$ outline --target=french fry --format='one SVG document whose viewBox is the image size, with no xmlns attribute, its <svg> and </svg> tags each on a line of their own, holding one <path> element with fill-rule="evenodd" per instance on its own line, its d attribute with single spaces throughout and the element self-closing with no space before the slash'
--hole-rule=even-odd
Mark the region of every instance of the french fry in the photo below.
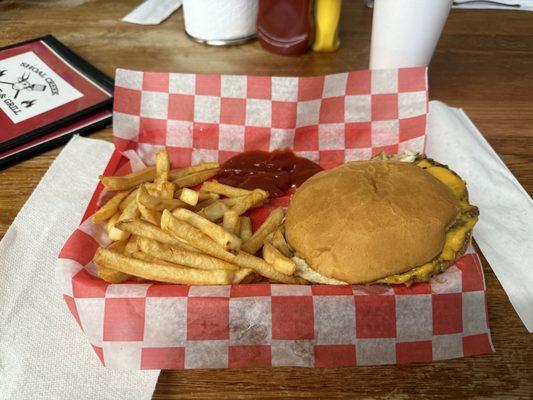
<svg viewBox="0 0 533 400">
<path fill-rule="evenodd" d="M 145 183 L 141 186 L 144 186 L 149 194 L 155 197 L 159 197 L 161 196 L 161 192 L 158 184 L 154 182 L 148 182 L 146 183 Z"/>
<path fill-rule="evenodd" d="M 158 228 L 160 225 L 161 213 L 160 211 L 152 210 L 140 203 L 138 203 L 138 207 L 140 212 L 141 218 L 150 223 L 157 226 Z"/>
<path fill-rule="evenodd" d="M 235 272 L 232 284 L 246 283 L 247 279 L 253 278 L 253 276 L 255 273 L 252 269 L 248 268 L 242 268 Z"/>
<path fill-rule="evenodd" d="M 208 170 L 216 169 L 220 167 L 219 163 L 213 162 L 206 162 L 197 165 L 188 167 L 175 169 L 170 171 L 169 176 L 169 181 L 173 181 L 179 178 L 199 172 L 203 171 Z"/>
<path fill-rule="evenodd" d="M 183 176 L 172 181 L 175 185 L 177 191 L 179 188 L 195 186 L 213 177 L 219 173 L 220 169 L 218 167 L 213 169 L 205 170 L 197 172 L 191 173 L 193 174 Z"/>
<path fill-rule="evenodd" d="M 131 191 L 125 199 L 123 199 L 119 206 L 119 210 L 122 211 L 127 207 L 127 205 L 133 201 L 136 201 L 136 197 L 137 195 L 138 189 L 134 189 L 136 190 Z"/>
<path fill-rule="evenodd" d="M 197 212 L 202 210 L 207 207 L 216 202 L 220 200 L 216 199 L 208 199 L 198 203 L 195 208 L 194 208 Z"/>
<path fill-rule="evenodd" d="M 260 189 L 256 189 L 248 195 L 240 198 L 240 201 L 232 207 L 232 210 L 236 212 L 239 216 L 243 214 L 258 203 L 262 202 L 264 199 L 268 198 L 268 193 Z"/>
<path fill-rule="evenodd" d="M 251 238 L 252 234 L 252 226 L 250 218 L 246 216 L 241 216 L 240 219 L 240 230 L 239 234 L 242 241 L 245 242 Z"/>
<path fill-rule="evenodd" d="M 128 195 L 130 191 L 123 191 L 116 194 L 108 201 L 96 212 L 93 214 L 92 219 L 93 223 L 98 223 L 107 220 L 113 216 L 119 209 L 120 204 Z"/>
<path fill-rule="evenodd" d="M 161 183 L 168 182 L 169 179 L 170 163 L 167 151 L 159 151 L 156 155 L 156 172 L 155 183 Z"/>
<path fill-rule="evenodd" d="M 205 192 L 201 190 L 198 193 L 199 198 L 198 199 L 199 203 L 200 202 L 208 200 L 217 200 L 221 197 L 219 195 L 215 193 Z"/>
<path fill-rule="evenodd" d="M 200 250 L 194 247 L 189 244 L 183 239 L 173 236 L 179 241 L 179 245 L 178 243 L 172 244 L 173 246 L 178 247 L 191 252 L 201 252 Z"/>
<path fill-rule="evenodd" d="M 139 171 L 128 174 L 123 176 L 117 177 L 99 176 L 101 183 L 109 190 L 117 191 L 126 190 L 130 189 L 146 182 L 154 180 L 156 172 L 156 167 L 152 166 Z"/>
<path fill-rule="evenodd" d="M 199 215 L 204 217 L 211 221 L 217 221 L 222 218 L 225 212 L 230 208 L 221 201 L 219 200 L 200 210 Z"/>
<path fill-rule="evenodd" d="M 204 182 L 201 188 L 201 190 L 214 193 L 228 197 L 239 197 L 249 195 L 252 191 L 223 184 L 222 184 L 215 180 L 212 181 Z"/>
<path fill-rule="evenodd" d="M 115 225 L 119 222 L 124 220 L 137 218 L 140 214 L 138 207 L 136 202 L 131 202 L 122 213 L 115 224 Z M 129 238 L 130 234 L 131 233 L 120 230 L 114 226 L 109 230 L 108 236 L 109 234 L 110 239 L 115 240 L 124 240 Z"/>
<path fill-rule="evenodd" d="M 191 252 L 146 238 L 139 238 L 139 246 L 142 252 L 154 257 L 183 266 L 199 269 L 212 270 L 222 269 L 235 271 L 239 268 L 235 265 L 211 256 L 196 252 Z"/>
<path fill-rule="evenodd" d="M 118 241 L 127 239 L 130 236 L 126 235 L 124 235 L 126 234 L 113 226 L 115 225 L 111 226 L 108 232 L 108 235 L 111 240 Z"/>
<path fill-rule="evenodd" d="M 267 218 L 255 233 L 243 244 L 242 249 L 250 254 L 255 254 L 261 247 L 263 243 L 268 235 L 276 230 L 281 223 L 283 219 L 283 209 L 280 207 L 271 212 Z"/>
<path fill-rule="evenodd" d="M 207 254 L 221 259 L 227 261 L 232 262 L 235 257 L 235 255 L 220 246 L 208 236 L 193 226 L 185 222 L 178 219 L 167 210 L 165 210 L 162 215 L 161 222 L 161 228 L 177 237 L 182 239 L 195 248 L 200 250 Z"/>
<path fill-rule="evenodd" d="M 261 275 L 270 279 L 272 279 L 278 282 L 292 284 L 301 284 L 305 282 L 303 279 L 283 274 L 274 269 L 273 267 L 264 260 L 247 253 L 241 251 L 234 258 L 233 262 L 243 268 L 250 268 L 252 269 Z"/>
<path fill-rule="evenodd" d="M 274 232 L 271 239 L 270 240 L 271 244 L 278 250 L 286 257 L 290 258 L 294 255 L 293 252 L 286 241 L 284 235 L 282 231 L 282 226 L 279 226 Z"/>
<path fill-rule="evenodd" d="M 121 283 L 131 278 L 131 276 L 115 270 L 106 266 L 99 265 L 101 266 L 96 272 L 99 277 L 105 281 L 109 283 Z M 121 241 L 116 241 L 110 244 L 107 249 L 115 251 L 121 253 L 123 253 L 127 245 L 126 239 Z"/>
<path fill-rule="evenodd" d="M 230 210 L 229 210 L 224 213 L 223 220 L 223 226 L 225 230 L 232 233 L 237 236 L 239 235 L 240 231 L 240 222 L 239 215 L 237 215 L 234 211 Z M 240 237 L 239 240 L 241 240 Z"/>
<path fill-rule="evenodd" d="M 130 236 L 121 231 L 121 230 L 116 228 L 113 226 L 112 226 L 107 235 L 109 236 L 109 239 L 114 240 L 124 240 L 128 238 Z"/>
<path fill-rule="evenodd" d="M 132 257 L 137 259 L 155 263 L 159 263 L 165 265 L 176 267 L 179 267 L 179 265 L 154 257 L 140 251 L 137 251 L 131 255 Z"/>
<path fill-rule="evenodd" d="M 243 284 L 247 284 L 259 282 L 265 279 L 254 271 L 253 272 L 244 278 L 240 283 Z"/>
<path fill-rule="evenodd" d="M 115 284 L 124 282 L 133 277 L 130 275 L 105 266 L 105 261 L 97 271 L 96 274 L 107 283 Z"/>
<path fill-rule="evenodd" d="M 240 197 L 234 197 L 221 199 L 220 201 L 227 205 L 230 208 L 241 202 L 244 198 L 246 196 L 242 196 Z M 259 207 L 263 205 L 263 199 L 261 199 L 258 201 L 249 208 L 252 209 Z"/>
<path fill-rule="evenodd" d="M 229 207 L 232 207 L 242 201 L 242 199 L 246 196 L 242 196 L 238 197 L 234 197 L 226 198 L 219 200 Z"/>
<path fill-rule="evenodd" d="M 152 182 L 147 183 L 143 184 L 149 194 L 157 198 L 171 199 L 174 198 L 175 185 L 170 182 L 162 182 L 158 183 Z"/>
<path fill-rule="evenodd" d="M 108 236 L 115 224 L 118 220 L 121 214 L 121 212 L 117 212 L 108 220 L 106 226 L 106 231 L 108 232 Z"/>
<path fill-rule="evenodd" d="M 178 207 L 186 206 L 186 204 L 180 200 L 172 198 L 164 198 L 152 196 L 142 184 L 138 191 L 137 198 L 137 202 L 152 210 L 161 211 L 165 209 L 174 209 Z"/>
<path fill-rule="evenodd" d="M 117 225 L 122 230 L 137 236 L 155 240 L 159 242 L 179 247 L 191 251 L 195 251 L 197 250 L 167 232 L 163 231 L 159 226 L 155 226 L 150 223 L 137 219 L 132 219 L 119 222 Z"/>
<path fill-rule="evenodd" d="M 263 259 L 268 263 L 272 265 L 277 271 L 282 273 L 286 275 L 293 275 L 296 269 L 296 265 L 294 261 L 286 257 L 270 243 L 265 240 L 262 251 Z"/>
<path fill-rule="evenodd" d="M 241 239 L 237 236 L 203 217 L 189 210 L 180 208 L 173 211 L 172 214 L 176 218 L 189 224 L 196 228 L 220 245 L 222 248 L 232 250 L 239 250 L 242 243 Z"/>
<path fill-rule="evenodd" d="M 169 182 L 160 182 L 159 184 L 158 182 L 159 197 L 167 199 L 172 199 L 174 196 L 175 186 L 173 183 Z"/>
<path fill-rule="evenodd" d="M 149 280 L 172 283 L 193 285 L 230 284 L 233 280 L 233 272 L 226 270 L 215 270 L 209 271 L 176 267 L 154 262 L 149 262 L 131 257 L 125 256 L 117 252 L 99 247 L 94 257 L 94 262 L 99 265 L 111 266 L 115 269 L 121 272 Z"/>
<path fill-rule="evenodd" d="M 196 206 L 199 200 L 199 194 L 197 191 L 190 189 L 186 188 L 182 188 L 178 199 L 192 206 Z"/>
<path fill-rule="evenodd" d="M 107 248 L 118 252 L 123 253 L 127 245 L 128 241 L 129 240 L 119 240 L 121 241 L 116 241 L 107 246 Z"/>
<path fill-rule="evenodd" d="M 159 192 L 158 197 L 169 199 L 173 198 L 174 194 L 175 186 L 173 183 L 167 181 L 169 180 L 170 163 L 167 151 L 161 151 L 156 154 L 156 177 L 154 182 L 155 186 Z"/>
<path fill-rule="evenodd" d="M 129 238 L 122 252 L 124 254 L 128 256 L 130 256 L 134 253 L 138 251 L 138 245 L 137 241 L 138 239 L 136 235 L 132 234 Z"/>
</svg>

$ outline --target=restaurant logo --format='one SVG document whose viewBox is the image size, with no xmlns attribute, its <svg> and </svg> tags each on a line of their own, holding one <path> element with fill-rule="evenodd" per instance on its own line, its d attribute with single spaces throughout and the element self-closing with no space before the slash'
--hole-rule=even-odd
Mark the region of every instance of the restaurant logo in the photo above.
<svg viewBox="0 0 533 400">
<path fill-rule="evenodd" d="M 30 51 L 16 56 L 0 60 L 0 110 L 4 112 L 13 123 L 18 123 L 51 110 L 83 96 L 80 92 L 73 87 L 47 66 L 35 53 Z"/>
</svg>

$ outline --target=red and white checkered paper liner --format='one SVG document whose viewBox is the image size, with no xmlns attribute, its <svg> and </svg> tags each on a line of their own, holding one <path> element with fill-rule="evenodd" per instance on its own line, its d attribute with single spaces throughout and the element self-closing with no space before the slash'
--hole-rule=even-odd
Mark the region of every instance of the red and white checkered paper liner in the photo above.
<svg viewBox="0 0 533 400">
<path fill-rule="evenodd" d="M 316 367 L 425 362 L 493 352 L 486 310 L 486 290 L 480 262 L 472 247 L 454 266 L 428 283 L 416 284 L 411 287 L 309 285 L 299 286 L 264 283 L 220 286 L 190 286 L 155 283 L 108 284 L 92 275 L 96 267 L 91 261 L 97 247 L 108 243 L 103 224 L 92 224 L 88 218 L 96 209 L 103 188 L 99 184 L 86 211 L 83 222 L 67 241 L 59 256 L 57 270 L 67 305 L 105 366 L 124 369 L 161 369 L 296 366 Z M 106 176 L 130 172 L 136 154 L 147 164 L 153 163 L 155 151 L 166 146 L 174 166 L 186 166 L 202 161 L 222 161 L 239 152 L 255 149 L 289 148 L 328 167 L 350 160 L 366 158 L 378 151 L 423 150 L 426 129 L 427 97 L 426 69 L 416 68 L 384 71 L 361 71 L 317 77 L 289 78 L 152 73 L 118 70 L 116 77 L 114 127 L 116 149 L 105 171 Z M 253 217 L 255 226 L 266 213 L 259 211 Z"/>
</svg>

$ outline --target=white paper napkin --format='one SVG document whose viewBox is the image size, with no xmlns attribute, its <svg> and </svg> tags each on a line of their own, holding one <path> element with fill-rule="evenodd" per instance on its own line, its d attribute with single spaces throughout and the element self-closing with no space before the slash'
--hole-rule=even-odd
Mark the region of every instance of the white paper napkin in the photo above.
<svg viewBox="0 0 533 400">
<path fill-rule="evenodd" d="M 533 11 L 533 0 L 493 0 L 499 3 L 512 5 L 519 4 L 521 7 L 516 7 L 500 5 L 496 4 L 491 4 L 487 2 L 467 2 L 470 0 L 458 0 L 453 3 L 462 3 L 460 4 L 454 4 L 453 7 L 467 9 L 465 8 L 480 9 L 489 9 L 512 10 L 529 11 Z"/>
<path fill-rule="evenodd" d="M 474 230 L 474 238 L 502 285 L 516 311 L 529 331 L 533 332 L 533 202 L 531 198 L 462 110 L 451 108 L 440 102 L 432 101 L 430 105 L 427 151 L 428 155 L 443 163 L 448 164 L 467 181 L 471 202 L 480 208 L 480 219 Z"/>
<path fill-rule="evenodd" d="M 174 12 L 179 9 L 182 4 L 182 0 L 146 0 L 127 15 L 121 19 L 123 21 L 136 24 L 147 25 L 155 25 L 159 24 L 169 17 Z"/>
<path fill-rule="evenodd" d="M 74 320 L 61 296 L 61 292 L 55 277 L 54 265 L 62 245 L 78 224 L 95 187 L 98 175 L 102 173 L 113 149 L 112 143 L 75 136 L 56 159 L 18 215 L 0 243 L 0 399 L 91 399 L 151 399 L 160 371 L 117 371 L 104 368 L 91 348 L 87 339 Z"/>
</svg>

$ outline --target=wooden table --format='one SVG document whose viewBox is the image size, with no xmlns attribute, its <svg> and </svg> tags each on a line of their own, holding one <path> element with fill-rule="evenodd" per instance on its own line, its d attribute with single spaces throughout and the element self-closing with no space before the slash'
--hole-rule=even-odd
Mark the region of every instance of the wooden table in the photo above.
<svg viewBox="0 0 533 400">
<path fill-rule="evenodd" d="M 256 42 L 233 48 L 206 47 L 190 41 L 184 34 L 181 10 L 159 26 L 140 26 L 123 23 L 119 20 L 140 1 L 128 0 L 105 1 L 101 0 L 5 0 L 0 2 L 0 46 L 51 33 L 111 76 L 117 66 L 141 70 L 282 75 L 303 75 L 322 74 L 367 68 L 368 62 L 372 12 L 358 0 L 344 1 L 341 36 L 342 48 L 335 54 L 310 54 L 297 58 L 281 57 L 264 52 Z M 488 311 L 496 354 L 421 365 L 317 369 L 289 368 L 231 370 L 193 370 L 161 373 L 154 399 L 171 398 L 246 398 L 382 398 L 432 397 L 441 399 L 472 398 L 533 398 L 533 336 L 527 333 L 491 269 L 484 260 L 484 267 L 488 290 Z M 431 97 L 465 110 L 530 194 L 533 189 L 533 13 L 500 11 L 453 10 L 433 60 L 430 71 Z M 15 216 L 60 150 L 56 149 L 0 172 L 0 236 L 4 233 Z M 111 127 L 96 133 L 93 138 L 111 139 Z"/>
</svg>

